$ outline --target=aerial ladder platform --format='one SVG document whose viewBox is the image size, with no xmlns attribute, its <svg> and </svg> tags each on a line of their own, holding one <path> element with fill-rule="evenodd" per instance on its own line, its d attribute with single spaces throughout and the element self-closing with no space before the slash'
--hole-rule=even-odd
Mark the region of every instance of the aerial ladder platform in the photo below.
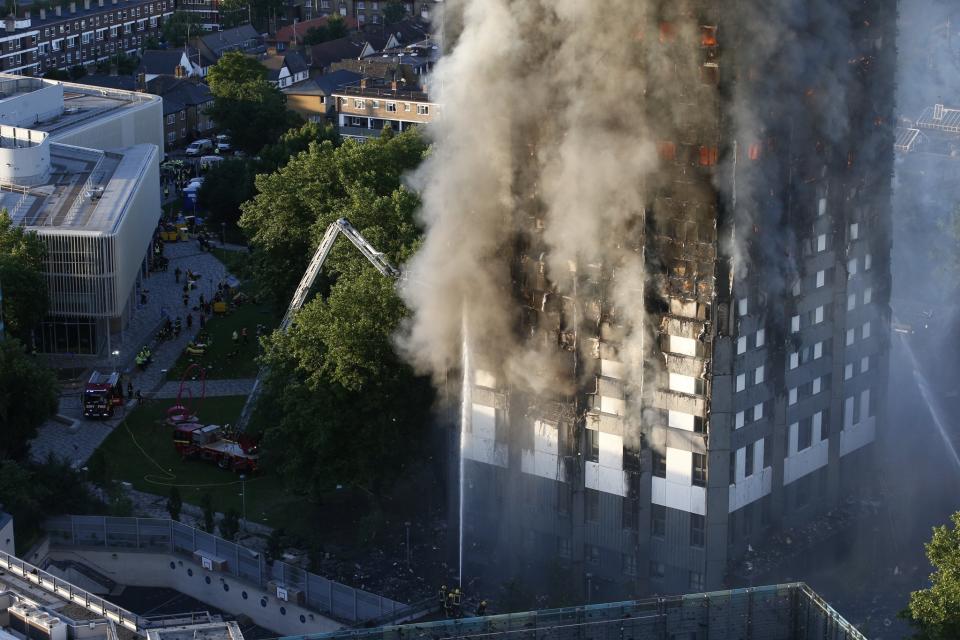
<svg viewBox="0 0 960 640">
<path fill-rule="evenodd" d="M 377 251 L 345 218 L 341 218 L 328 226 L 322 239 L 297 288 L 294 293 L 286 312 L 277 330 L 285 333 L 289 328 L 296 314 L 303 306 L 338 236 L 343 235 L 354 245 L 381 274 L 394 280 L 400 280 L 401 272 L 388 261 L 382 252 Z M 238 424 L 239 430 L 245 430 L 262 389 L 261 379 L 263 374 L 261 369 L 242 411 Z"/>
</svg>

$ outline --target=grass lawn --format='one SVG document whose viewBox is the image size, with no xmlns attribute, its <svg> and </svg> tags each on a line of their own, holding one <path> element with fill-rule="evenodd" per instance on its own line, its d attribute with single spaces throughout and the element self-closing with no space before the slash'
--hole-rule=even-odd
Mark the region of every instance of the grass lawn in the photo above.
<svg viewBox="0 0 960 640">
<path fill-rule="evenodd" d="M 212 341 L 203 355 L 191 355 L 184 350 L 166 376 L 171 380 L 180 380 L 188 367 L 195 363 L 205 368 L 207 379 L 232 379 L 257 377 L 258 368 L 254 360 L 260 350 L 256 338 L 256 324 L 264 324 L 268 332 L 273 330 L 279 322 L 272 313 L 269 303 L 255 304 L 248 302 L 224 316 L 215 316 L 207 321 L 205 329 Z M 241 340 L 235 346 L 231 336 L 235 330 L 239 336 L 245 326 L 249 337 L 247 345 Z"/>
<path fill-rule="evenodd" d="M 251 280 L 252 276 L 250 265 L 249 254 L 245 251 L 236 251 L 219 248 L 214 247 L 211 252 L 220 262 L 224 264 L 228 271 L 243 281 Z"/>
<path fill-rule="evenodd" d="M 177 486 L 184 501 L 199 506 L 203 494 L 210 492 L 215 510 L 224 512 L 231 507 L 242 510 L 241 481 L 233 472 L 219 469 L 215 464 L 198 460 L 183 461 L 174 449 L 171 429 L 163 424 L 164 415 L 173 400 L 159 400 L 147 402 L 133 411 L 110 435 L 100 447 L 110 465 L 110 475 L 114 480 L 130 482 L 136 489 L 163 496 L 169 495 L 170 486 Z M 294 528 L 303 510 L 297 499 L 285 496 L 278 478 L 267 470 L 247 478 L 245 485 L 247 519 L 265 524 Z M 205 398 L 198 411 L 201 421 L 208 424 L 236 423 L 246 397 Z"/>
</svg>

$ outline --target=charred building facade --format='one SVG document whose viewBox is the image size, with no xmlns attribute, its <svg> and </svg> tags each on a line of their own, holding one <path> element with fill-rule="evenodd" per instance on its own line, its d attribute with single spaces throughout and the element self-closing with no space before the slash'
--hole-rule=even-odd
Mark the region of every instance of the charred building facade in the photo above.
<svg viewBox="0 0 960 640">
<path fill-rule="evenodd" d="M 463 581 L 493 586 L 514 578 L 527 593 L 585 600 L 714 589 L 728 583 L 729 566 L 773 529 L 798 523 L 831 509 L 858 487 L 883 426 L 888 360 L 896 4 L 893 0 L 859 0 L 767 3 L 761 0 L 648 2 L 607 6 L 626 27 L 612 26 L 594 52 L 578 44 L 582 64 L 609 68 L 623 77 L 570 79 L 584 95 L 569 99 L 566 113 L 510 121 L 512 173 L 502 219 L 506 231 L 488 256 L 499 261 L 509 337 L 490 329 L 489 311 L 465 302 L 463 413 Z M 574 37 L 541 25 L 560 20 L 544 2 L 536 27 L 545 50 L 563 51 Z M 622 149 L 617 133 L 634 130 L 638 144 L 634 155 Z M 563 145 L 582 144 L 583 159 L 571 161 Z M 473 42 L 468 23 L 452 55 Z M 620 170 L 630 173 L 628 189 L 608 176 Z M 510 53 L 536 66 L 536 50 Z M 587 207 L 561 214 L 564 199 Z M 456 109 L 455 97 L 444 101 L 447 114 Z M 526 80 L 544 81 L 535 68 Z"/>
</svg>

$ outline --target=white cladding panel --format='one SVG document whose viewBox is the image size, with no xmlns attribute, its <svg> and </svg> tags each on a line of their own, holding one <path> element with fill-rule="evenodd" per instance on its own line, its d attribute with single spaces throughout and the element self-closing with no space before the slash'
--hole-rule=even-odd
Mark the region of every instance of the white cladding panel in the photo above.
<svg viewBox="0 0 960 640">
<path fill-rule="evenodd" d="M 605 396 L 601 396 L 601 412 L 617 415 L 624 415 L 625 411 L 625 402 L 623 399 L 613 398 Z"/>
<path fill-rule="evenodd" d="M 689 431 L 694 431 L 695 425 L 695 415 L 685 413 L 680 411 L 668 410 L 668 424 L 670 427 Z"/>
<path fill-rule="evenodd" d="M 815 443 L 805 450 L 793 453 L 784 460 L 784 486 L 826 465 L 828 460 L 828 440 L 822 440 Z M 796 450 L 796 430 L 791 428 L 791 452 Z M 814 434 L 815 440 L 820 434 Z"/>
<path fill-rule="evenodd" d="M 464 457 L 475 461 L 497 466 L 506 467 L 508 459 L 506 445 L 495 441 L 495 408 L 484 405 L 473 403 L 471 414 L 471 430 L 463 433 L 462 453 Z"/>
<path fill-rule="evenodd" d="M 663 478 L 653 477 L 651 499 L 654 504 L 701 515 L 705 515 L 705 499 L 706 493 L 703 487 L 677 484 Z"/>
<path fill-rule="evenodd" d="M 694 339 L 670 335 L 669 340 L 668 350 L 673 353 L 694 357 L 696 356 L 697 343 Z"/>
<path fill-rule="evenodd" d="M 622 380 L 625 379 L 625 366 L 622 362 L 606 359 L 601 359 L 601 376 Z"/>
<path fill-rule="evenodd" d="M 729 486 L 729 504 L 728 511 L 732 512 L 760 499 L 771 493 L 773 472 L 772 468 L 768 467 L 748 478 L 738 478 L 736 483 Z"/>
<path fill-rule="evenodd" d="M 876 421 L 875 417 L 869 417 L 861 420 L 858 424 L 847 427 L 842 430 L 840 436 L 840 455 L 844 456 L 874 441 L 876 434 Z"/>
<path fill-rule="evenodd" d="M 521 451 L 521 470 L 526 473 L 555 480 L 563 480 L 565 476 L 558 454 L 558 429 L 555 425 L 537 420 L 532 427 L 534 431 L 534 451 L 526 450 Z"/>
<path fill-rule="evenodd" d="M 669 375 L 669 390 L 693 395 L 695 392 L 695 377 L 670 372 Z"/>
</svg>

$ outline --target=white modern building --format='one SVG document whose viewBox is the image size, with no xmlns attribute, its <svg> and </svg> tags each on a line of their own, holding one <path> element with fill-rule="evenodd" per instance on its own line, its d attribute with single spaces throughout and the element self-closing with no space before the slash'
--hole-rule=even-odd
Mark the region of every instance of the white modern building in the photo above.
<svg viewBox="0 0 960 640">
<path fill-rule="evenodd" d="M 47 275 L 50 311 L 34 342 L 42 352 L 95 355 L 110 350 L 110 333 L 122 332 L 135 310 L 137 288 L 145 271 L 154 231 L 160 216 L 159 164 L 163 133 L 161 100 L 157 96 L 12 76 L 0 76 L 0 206 L 9 212 L 14 222 L 38 233 L 48 246 Z"/>
</svg>

